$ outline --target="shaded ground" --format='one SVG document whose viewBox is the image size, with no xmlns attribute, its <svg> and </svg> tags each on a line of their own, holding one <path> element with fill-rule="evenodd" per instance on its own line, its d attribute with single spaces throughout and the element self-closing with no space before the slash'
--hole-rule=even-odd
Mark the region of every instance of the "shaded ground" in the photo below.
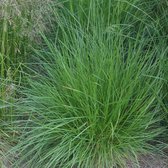
<svg viewBox="0 0 168 168">
<path fill-rule="evenodd" d="M 155 155 L 156 156 L 147 155 L 145 156 L 141 156 L 139 160 L 140 166 L 140 168 L 168 168 L 168 160 L 166 159 L 164 159 L 159 156 Z M 0 159 L 0 168 L 12 168 L 12 165 L 6 160 L 8 159 L 2 159 L 2 157 L 0 157 L 1 161 Z M 127 163 L 129 164 L 124 168 L 134 168 L 136 167 L 131 164 L 131 163 Z M 21 167 L 24 168 L 25 168 L 25 166 Z"/>
<path fill-rule="evenodd" d="M 148 156 L 148 157 L 143 159 L 142 162 L 142 168 L 164 168 L 168 167 L 168 164 L 165 162 L 167 161 L 159 157 L 154 157 Z"/>
<path fill-rule="evenodd" d="M 166 159 L 164 159 L 159 156 L 155 155 L 156 156 L 147 155 L 145 156 L 141 156 L 139 160 L 140 166 L 140 168 L 168 168 L 168 160 Z M 134 168 L 134 165 L 133 167 L 130 163 L 128 166 L 128 168 Z"/>
</svg>

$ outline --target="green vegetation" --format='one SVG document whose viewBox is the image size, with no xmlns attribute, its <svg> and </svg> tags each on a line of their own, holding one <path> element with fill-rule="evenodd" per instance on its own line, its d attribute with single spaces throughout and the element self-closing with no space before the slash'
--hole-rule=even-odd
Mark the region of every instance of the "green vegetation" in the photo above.
<svg viewBox="0 0 168 168">
<path fill-rule="evenodd" d="M 31 50 L 29 46 L 36 43 L 34 42 L 39 42 L 39 31 L 46 31 L 46 26 L 47 22 L 45 21 L 43 16 L 48 12 L 48 2 L 44 1 L 40 1 L 34 0 L 35 1 L 9 0 L 5 0 L 0 3 L 0 124 L 0 161 L 2 154 L 4 155 L 5 148 L 8 148 L 8 140 L 10 145 L 11 142 L 12 144 L 12 140 L 16 134 L 13 123 L 15 119 L 15 111 L 14 107 L 15 99 L 20 96 L 17 92 L 18 89 L 23 83 L 24 74 L 26 73 L 24 68 L 29 61 Z"/>
<path fill-rule="evenodd" d="M 0 122 L 2 118 L 7 116 L 11 117 L 14 110 L 12 109 L 5 109 L 6 105 L 12 104 L 14 100 L 17 96 L 15 92 L 16 90 L 22 83 L 24 73 L 24 67 L 29 63 L 31 53 L 32 53 L 30 45 L 32 46 L 40 42 L 39 32 L 43 32 L 47 30 L 46 26 L 47 22 L 43 16 L 49 12 L 49 2 L 43 1 L 31 0 L 25 1 L 17 0 L 19 1 L 9 0 L 1 2 L 0 7 L 0 66 L 0 103 L 3 108 L 0 108 Z M 47 16 L 50 17 L 49 13 Z"/>
<path fill-rule="evenodd" d="M 50 0 L 31 0 L 25 1 L 19 0 L 3 1 L 0 8 L 0 104 L 0 156 L 10 160 L 12 167 L 17 168 L 25 166 L 29 168 L 112 168 L 125 168 L 129 164 L 136 168 L 140 166 L 139 158 L 143 155 L 164 155 L 164 151 L 167 147 L 168 113 L 168 77 L 168 63 L 167 58 L 168 50 L 167 46 L 168 36 L 166 27 L 168 26 L 167 11 L 168 4 L 166 0 L 160 2 L 156 0 L 132 0 L 128 1 L 122 0 L 69 0 L 65 1 L 61 0 L 54 1 Z M 4 162 L 0 160 L 0 166 Z"/>
</svg>

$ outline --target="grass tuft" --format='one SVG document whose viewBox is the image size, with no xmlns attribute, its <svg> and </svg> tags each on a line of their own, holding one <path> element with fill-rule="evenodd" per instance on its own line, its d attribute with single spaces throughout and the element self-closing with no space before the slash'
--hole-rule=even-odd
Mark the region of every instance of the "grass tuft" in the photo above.
<svg viewBox="0 0 168 168">
<path fill-rule="evenodd" d="M 168 97 L 167 60 L 167 19 L 168 13 L 166 9 L 168 5 L 167 0 L 114 0 L 56 0 L 5 0 L 0 3 L 0 128 L 0 167 L 7 163 L 12 167 L 59 168 L 90 168 L 129 167 L 130 163 L 134 167 L 140 167 L 141 157 L 150 154 L 161 153 L 160 149 L 164 149 L 167 136 L 165 129 L 167 122 Z"/>
<path fill-rule="evenodd" d="M 159 124 L 162 118 L 160 114 L 160 105 L 158 100 L 162 87 L 162 73 L 160 65 L 160 60 L 164 55 L 155 44 L 150 45 L 150 40 L 140 36 L 141 28 L 134 38 L 127 34 L 122 34 L 123 30 L 119 28 L 119 34 L 108 31 L 101 20 L 89 26 L 89 30 L 84 28 L 80 27 L 80 21 L 69 22 L 62 17 L 62 21 L 58 22 L 57 29 L 55 33 L 55 38 L 60 32 L 60 37 L 57 41 L 52 41 L 42 34 L 45 45 L 44 49 L 35 51 L 36 60 L 40 63 L 37 70 L 35 67 L 35 74 L 34 78 L 29 79 L 29 87 L 25 89 L 21 92 L 25 98 L 18 104 L 19 120 L 16 122 L 21 124 L 20 128 L 23 132 L 20 142 L 13 150 L 18 152 L 19 159 L 13 164 L 17 167 L 24 163 L 27 167 L 51 168 L 55 167 L 66 168 L 74 167 L 89 168 L 124 167 L 128 161 L 132 161 L 138 168 L 138 157 L 142 154 L 147 154 L 154 151 L 155 138 L 159 136 L 164 130 Z M 76 19 L 73 15 L 71 19 Z"/>
</svg>

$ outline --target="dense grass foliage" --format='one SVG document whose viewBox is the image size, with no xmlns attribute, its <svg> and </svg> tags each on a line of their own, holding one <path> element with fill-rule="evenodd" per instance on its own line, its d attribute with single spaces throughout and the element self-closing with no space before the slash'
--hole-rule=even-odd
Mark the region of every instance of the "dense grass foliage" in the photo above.
<svg viewBox="0 0 168 168">
<path fill-rule="evenodd" d="M 127 1 L 123 0 L 124 1 L 116 0 L 117 1 L 111 0 L 106 0 L 108 1 L 100 0 L 81 0 L 77 1 L 71 0 L 66 1 L 60 0 L 58 1 L 63 3 L 63 7 L 68 9 L 69 11 L 70 9 L 71 14 L 74 13 L 78 19 L 79 19 L 81 24 L 86 26 L 87 27 L 91 24 L 95 23 L 99 23 L 97 21 L 101 20 L 102 23 L 103 21 L 104 26 L 107 26 L 115 28 L 116 26 L 120 26 L 124 27 L 129 25 L 129 33 L 130 31 L 130 27 L 131 29 L 134 25 L 138 30 L 141 22 L 141 25 L 143 22 L 143 27 L 148 27 L 149 30 L 151 34 L 156 33 L 156 26 L 158 31 L 165 31 L 167 30 L 163 28 L 167 26 L 167 20 L 166 18 L 168 13 L 167 12 L 166 8 L 168 5 L 166 0 L 159 1 L 157 0 L 144 0 L 140 1 L 134 0 Z M 101 17 L 96 17 L 100 14 L 101 12 Z"/>
<path fill-rule="evenodd" d="M 0 167 L 3 167 L 4 158 L 11 161 L 11 167 L 44 168 L 124 168 L 131 164 L 134 168 L 139 167 L 139 159 L 142 155 L 163 153 L 159 147 L 166 148 L 167 137 L 168 111 L 168 63 L 167 59 L 168 25 L 168 0 L 65 0 L 7 0 L 1 2 L 0 7 Z M 9 150 L 12 144 L 13 148 Z"/>
<path fill-rule="evenodd" d="M 24 89 L 22 93 L 24 98 L 18 105 L 18 110 L 22 123 L 20 129 L 24 131 L 20 142 L 15 149 L 20 157 L 15 163 L 16 168 L 24 163 L 29 167 L 61 167 L 83 167 L 87 168 L 100 167 L 124 167 L 128 161 L 133 161 L 135 168 L 138 164 L 138 155 L 152 152 L 155 148 L 152 143 L 164 130 L 158 125 L 162 118 L 160 114 L 161 109 L 160 107 L 159 98 L 163 83 L 162 80 L 162 71 L 160 58 L 164 58 L 164 53 L 159 49 L 158 44 L 152 43 L 152 47 L 149 47 L 152 40 L 144 37 L 139 29 L 135 38 L 133 38 L 128 34 L 122 34 L 123 30 L 119 29 L 118 34 L 111 31 L 106 31 L 101 13 L 96 16 L 101 19 L 96 22 L 96 26 L 92 23 L 88 30 L 80 26 L 80 21 L 73 16 L 68 22 L 63 16 L 61 21 L 58 18 L 57 30 L 55 33 L 55 38 L 60 32 L 60 38 L 55 41 L 50 41 L 44 34 L 45 49 L 35 51 L 36 61 L 40 63 L 38 69 L 35 68 L 35 77 L 28 80 L 30 87 Z M 27 113 L 29 118 L 27 120 Z"/>
</svg>

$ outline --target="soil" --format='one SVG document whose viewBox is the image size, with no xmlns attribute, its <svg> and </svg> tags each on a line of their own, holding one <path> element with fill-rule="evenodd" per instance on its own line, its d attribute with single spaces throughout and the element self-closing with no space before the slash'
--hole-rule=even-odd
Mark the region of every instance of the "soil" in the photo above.
<svg viewBox="0 0 168 168">
<path fill-rule="evenodd" d="M 139 160 L 140 166 L 140 168 L 168 168 L 168 160 L 160 157 L 161 156 L 154 155 L 156 156 L 147 155 L 145 156 L 141 156 Z M 128 168 L 134 168 L 134 165 L 133 167 L 130 163 L 128 166 Z"/>
<path fill-rule="evenodd" d="M 154 155 L 156 156 L 147 155 L 145 156 L 141 156 L 139 160 L 140 166 L 139 168 L 168 168 L 168 160 L 160 157 L 161 156 Z M 0 163 L 0 168 L 12 168 L 12 167 L 9 163 L 4 161 L 4 163 L 3 161 L 4 165 L 2 163 L 2 166 Z M 128 168 L 134 168 L 136 167 L 132 165 L 134 164 L 128 163 L 129 164 L 125 167 Z M 23 166 L 24 168 L 26 167 L 24 166 Z"/>
</svg>

